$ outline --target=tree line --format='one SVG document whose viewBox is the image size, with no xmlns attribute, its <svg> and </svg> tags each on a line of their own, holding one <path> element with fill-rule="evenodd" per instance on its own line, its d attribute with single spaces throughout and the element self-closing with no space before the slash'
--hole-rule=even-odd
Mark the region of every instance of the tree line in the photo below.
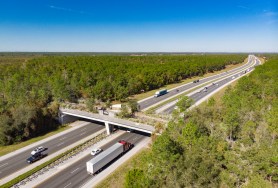
<svg viewBox="0 0 278 188">
<path fill-rule="evenodd" d="M 277 187 L 278 183 L 277 163 L 278 161 L 278 144 L 277 140 L 278 132 L 278 55 L 272 57 L 263 65 L 258 67 L 250 76 L 242 77 L 234 88 L 228 88 L 219 103 L 213 98 L 208 101 L 207 105 L 195 109 L 186 113 L 184 106 L 188 105 L 188 100 L 184 99 L 178 104 L 180 109 L 185 113 L 182 118 L 177 111 L 173 113 L 174 118 L 169 124 L 167 129 L 157 138 L 152 146 L 151 151 L 146 155 L 142 166 L 134 168 L 127 173 L 125 179 L 125 187 L 246 187 L 250 188 L 255 187 Z"/>
<path fill-rule="evenodd" d="M 48 56 L 36 57 L 26 61 L 15 63 L 0 63 L 0 144 L 4 145 L 30 138 L 48 131 L 58 126 L 55 120 L 57 109 L 60 103 L 65 101 L 76 102 L 81 98 L 92 100 L 97 99 L 103 101 L 123 100 L 130 96 L 141 92 L 142 90 L 147 91 L 194 76 L 200 76 L 206 73 L 223 69 L 227 65 L 241 63 L 246 57 L 246 55 L 175 55 L 127 56 L 106 56 Z"/>
</svg>

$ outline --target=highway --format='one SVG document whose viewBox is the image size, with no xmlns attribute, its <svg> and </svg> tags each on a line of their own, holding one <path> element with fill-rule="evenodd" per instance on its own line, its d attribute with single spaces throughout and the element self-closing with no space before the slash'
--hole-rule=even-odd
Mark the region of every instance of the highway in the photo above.
<svg viewBox="0 0 278 188">
<path fill-rule="evenodd" d="M 200 90 L 199 88 L 199 92 L 194 93 L 194 94 L 189 96 L 189 98 L 193 99 L 193 104 L 200 100 L 214 91 L 225 84 L 238 77 L 242 75 L 248 73 L 244 71 L 241 72 L 233 75 L 232 75 L 224 79 L 214 82 L 214 84 L 210 84 L 210 86 L 207 86 L 207 89 L 202 88 L 204 89 Z M 173 105 L 171 106 L 165 110 L 164 111 L 163 113 L 167 114 L 171 114 L 175 107 L 175 105 Z M 254 66 L 256 66 L 260 64 L 261 63 L 257 60 L 254 61 L 256 62 Z M 254 69 L 254 67 L 250 67 L 252 68 L 248 68 L 248 72 Z"/>
<path fill-rule="evenodd" d="M 105 126 L 92 123 L 75 130 L 61 136 L 39 145 L 35 147 L 37 147 L 41 145 L 49 149 L 46 151 L 48 154 L 49 155 L 59 150 L 80 140 L 83 138 L 88 136 L 95 132 L 99 131 L 100 130 L 105 128 L 103 127 Z M 5 160 L 0 161 L 0 179 L 1 179 L 25 167 L 29 165 L 25 160 L 31 156 L 31 152 L 34 148 L 31 149 L 23 152 L 19 154 L 9 158 Z"/>
<path fill-rule="evenodd" d="M 72 188 L 79 187 L 81 186 L 90 179 L 94 177 L 90 175 L 88 175 L 86 168 L 86 162 L 93 158 L 93 156 L 88 153 L 88 155 L 72 165 L 64 169 L 60 172 L 54 176 L 41 183 L 41 184 L 35 187 L 40 188 L 53 188 L 51 187 Z M 138 134 L 134 133 L 127 133 L 127 132 L 122 135 L 116 138 L 108 143 L 102 147 L 100 147 L 104 150 L 108 148 L 114 144 L 118 141 L 122 139 L 127 141 L 130 142 L 136 146 L 136 144 L 140 142 L 145 136 L 143 135 Z"/>
<path fill-rule="evenodd" d="M 175 89 L 168 91 L 168 93 L 159 97 L 155 98 L 156 97 L 151 97 L 147 99 L 139 101 L 138 103 L 140 106 L 140 110 L 143 110 L 161 101 L 165 100 L 170 97 L 177 95 L 177 94 L 192 88 L 201 85 L 205 83 L 205 82 L 212 81 L 228 74 L 229 74 L 245 69 L 253 64 L 254 56 L 249 56 L 248 61 L 247 63 L 239 67 L 234 69 L 227 72 L 222 73 L 212 76 L 206 78 L 200 79 L 198 83 L 192 83 L 192 82 L 179 87 L 178 87 Z M 179 90 L 177 93 L 177 89 Z"/>
<path fill-rule="evenodd" d="M 17 155 L 4 160 L 0 161 L 0 179 L 1 179 L 29 165 L 26 160 L 30 155 L 31 151 L 36 147 L 41 145 L 48 148 L 47 152 L 49 155 L 90 135 L 104 128 L 105 126 L 91 123 L 81 128 L 46 142 L 42 144 L 38 145 L 31 149 L 23 152 Z M 45 182 L 37 187 L 74 187 L 79 186 L 83 184 L 91 177 L 86 174 L 85 163 L 93 157 L 89 155 L 78 162 L 59 173 L 58 175 L 49 179 Z M 212 81 L 226 75 L 237 72 L 241 70 L 245 70 L 252 65 L 255 57 L 250 55 L 248 62 L 244 65 L 235 69 L 219 74 L 202 79 L 197 83 L 189 83 L 182 86 L 178 87 L 178 92 L 174 89 L 170 91 L 165 95 L 161 96 L 157 98 L 151 97 L 145 100 L 142 100 L 139 104 L 141 110 L 146 108 L 177 94 L 197 86 L 204 84 L 205 82 Z M 190 96 L 195 102 L 200 100 L 204 97 L 231 80 L 234 76 L 230 76 L 220 81 L 216 81 L 214 85 L 209 86 L 206 91 L 201 91 Z M 135 144 L 144 138 L 144 136 L 133 133 L 127 133 L 116 139 L 125 139 Z M 162 113 L 171 113 L 175 106 L 171 106 Z M 112 144 L 116 142 L 110 142 L 102 148 L 105 149 L 112 145 Z M 255 59 L 256 64 L 259 64 L 259 60 Z M 238 72 L 236 76 L 238 76 Z"/>
</svg>

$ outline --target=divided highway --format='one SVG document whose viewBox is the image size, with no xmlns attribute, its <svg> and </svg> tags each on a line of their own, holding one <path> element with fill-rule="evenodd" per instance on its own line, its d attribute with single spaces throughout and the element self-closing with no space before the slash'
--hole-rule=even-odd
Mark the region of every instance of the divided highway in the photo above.
<svg viewBox="0 0 278 188">
<path fill-rule="evenodd" d="M 240 76 L 244 75 L 248 72 L 252 71 L 255 68 L 253 67 L 247 69 L 249 70 L 245 72 L 245 70 L 241 72 L 230 76 L 224 79 L 214 82 L 214 84 L 211 84 L 204 89 L 204 88 L 198 92 L 195 93 L 189 96 L 194 102 L 193 104 L 197 102 L 211 93 L 216 90 L 220 87 L 237 78 Z M 170 106 L 170 107 L 163 111 L 163 113 L 170 114 L 174 109 L 175 105 L 176 104 Z M 258 66 L 260 63 L 260 61 L 256 59 L 254 59 L 255 63 L 254 66 Z"/>
<path fill-rule="evenodd" d="M 54 176 L 41 183 L 41 184 L 35 187 L 40 188 L 53 187 L 70 188 L 81 187 L 81 186 L 93 177 L 87 173 L 86 166 L 86 162 L 93 158 L 93 156 L 88 153 L 88 155 L 72 165 L 66 168 Z M 134 148 L 143 138 L 147 137 L 142 135 L 134 133 L 124 133 L 124 134 L 116 138 L 108 143 L 102 147 L 100 147 L 104 150 L 105 150 L 116 143 L 117 141 L 121 140 L 125 140 L 133 144 L 134 144 Z M 102 173 L 100 172 L 99 176 Z"/>
<path fill-rule="evenodd" d="M 247 63 L 242 66 L 226 72 L 201 79 L 198 83 L 189 83 L 182 86 L 178 87 L 178 91 L 175 89 L 170 90 L 167 94 L 156 98 L 152 97 L 139 101 L 140 109 L 141 110 L 148 108 L 153 105 L 185 91 L 189 90 L 197 86 L 203 85 L 207 82 L 211 82 L 218 79 L 222 78 L 222 80 L 215 81 L 215 84 L 211 84 L 205 90 L 201 90 L 189 96 L 196 102 L 200 100 L 214 91 L 225 84 L 236 78 L 241 74 L 245 74 L 244 70 L 248 69 L 251 70 L 254 62 L 256 62 L 257 66 L 260 62 L 255 57 L 250 55 Z M 90 179 L 93 177 L 88 175 L 86 169 L 86 162 L 94 157 L 89 154 L 72 165 L 66 168 L 54 176 L 43 182 L 36 187 L 80 187 Z M 41 145 L 48 148 L 47 152 L 49 155 L 84 138 L 104 128 L 104 126 L 97 124 L 91 123 L 87 125 L 39 145 L 36 146 L 36 147 Z M 26 161 L 34 147 L 17 155 L 4 160 L 0 161 L 0 180 L 7 176 L 14 173 L 19 170 L 29 165 Z M 119 140 L 123 139 L 128 141 L 135 145 L 139 143 L 146 137 L 140 134 L 132 133 L 124 133 L 124 134 L 116 138 L 101 148 L 105 150 L 108 148 Z M 164 113 L 171 113 L 174 109 L 175 105 L 173 105 L 162 112 Z M 237 73 L 242 70 L 244 72 Z M 227 75 L 231 74 L 231 76 Z"/>
<path fill-rule="evenodd" d="M 89 124 L 73 131 L 51 140 L 44 143 L 36 146 L 37 147 L 41 145 L 49 149 L 47 151 L 48 155 L 49 155 L 59 150 L 80 140 L 83 138 L 88 136 L 102 129 L 104 129 L 104 127 L 105 126 L 92 123 L 89 123 Z M 31 156 L 31 152 L 34 148 L 31 149 L 23 152 L 17 155 L 4 160 L 0 161 L 0 179 L 1 179 L 29 165 L 25 160 Z"/>
<path fill-rule="evenodd" d="M 231 70 L 227 72 L 225 72 L 215 75 L 201 79 L 200 79 L 198 83 L 192 83 L 192 82 L 179 87 L 168 91 L 168 93 L 159 97 L 156 98 L 154 97 L 153 96 L 146 99 L 144 99 L 138 102 L 140 106 L 140 110 L 142 110 L 146 109 L 155 104 L 161 101 L 166 100 L 171 97 L 176 95 L 184 91 L 188 90 L 192 88 L 203 84 L 206 82 L 215 80 L 220 78 L 228 74 L 234 73 L 247 68 L 251 66 L 253 62 L 255 57 L 250 55 L 249 55 L 247 63 L 237 68 Z M 180 90 L 177 93 L 176 89 Z"/>
</svg>

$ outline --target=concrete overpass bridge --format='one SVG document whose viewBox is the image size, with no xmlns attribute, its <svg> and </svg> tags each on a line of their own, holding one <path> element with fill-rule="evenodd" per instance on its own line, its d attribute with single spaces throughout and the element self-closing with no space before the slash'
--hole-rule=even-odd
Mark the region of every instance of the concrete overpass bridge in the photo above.
<svg viewBox="0 0 278 188">
<path fill-rule="evenodd" d="M 115 125 L 119 127 L 122 127 L 137 131 L 146 133 L 151 134 L 155 131 L 154 127 L 149 125 L 138 123 L 126 120 L 108 116 L 96 114 L 88 112 L 77 110 L 61 108 L 59 110 L 59 122 L 63 124 L 75 121 L 82 118 L 83 119 L 92 120 L 97 122 L 101 122 L 105 124 L 106 129 L 108 136 L 113 130 Z"/>
</svg>

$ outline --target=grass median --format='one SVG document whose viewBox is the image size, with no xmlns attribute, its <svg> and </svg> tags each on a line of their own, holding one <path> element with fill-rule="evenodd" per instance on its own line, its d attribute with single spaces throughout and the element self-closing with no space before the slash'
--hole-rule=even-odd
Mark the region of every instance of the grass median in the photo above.
<svg viewBox="0 0 278 188">
<path fill-rule="evenodd" d="M 219 71 L 216 71 L 212 73 L 207 73 L 202 76 L 198 76 L 182 80 L 178 83 L 177 83 L 166 85 L 158 89 L 154 90 L 148 91 L 144 93 L 139 94 L 131 96 L 130 98 L 134 99 L 138 101 L 143 99 L 154 95 L 156 91 L 161 89 L 165 89 L 165 88 L 169 90 L 183 85 L 192 82 L 193 80 L 200 79 L 201 79 L 218 74 L 234 69 L 239 67 L 247 63 L 248 59 L 247 57 L 244 62 L 234 65 L 227 65 L 226 68 Z"/>
<path fill-rule="evenodd" d="M 101 133 L 95 137 L 91 139 L 86 141 L 83 143 L 78 145 L 71 149 L 66 151 L 67 152 L 62 153 L 46 162 L 30 170 L 21 175 L 20 175 L 12 180 L 0 186 L 0 188 L 6 188 L 11 187 L 16 184 L 29 177 L 35 173 L 46 167 L 51 164 L 74 151 L 78 152 L 80 148 L 82 148 L 83 145 L 85 145 L 93 140 L 95 140 L 95 143 L 104 138 L 105 138 L 106 134 L 106 132 L 102 132 L 104 133 Z"/>
<path fill-rule="evenodd" d="M 9 153 L 24 147 L 39 141 L 56 134 L 66 130 L 70 128 L 72 128 L 71 127 L 67 125 L 62 125 L 64 126 L 61 126 L 55 130 L 48 133 L 31 139 L 23 142 L 14 144 L 12 145 L 4 146 L 0 146 L 0 156 L 2 156 Z"/>
</svg>

